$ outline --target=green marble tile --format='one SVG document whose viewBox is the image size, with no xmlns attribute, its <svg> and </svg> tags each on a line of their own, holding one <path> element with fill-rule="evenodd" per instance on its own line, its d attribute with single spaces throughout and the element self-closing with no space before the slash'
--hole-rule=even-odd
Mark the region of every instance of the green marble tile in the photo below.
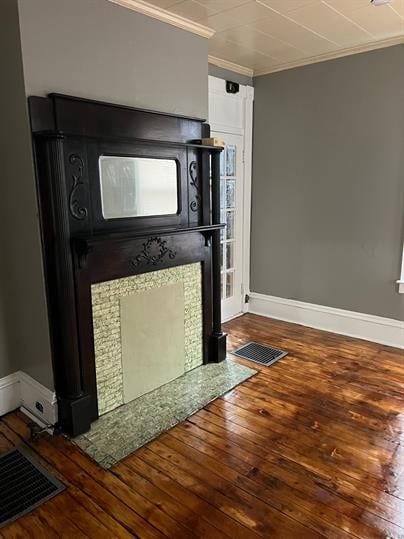
<svg viewBox="0 0 404 539">
<path fill-rule="evenodd" d="M 91 430 L 84 435 L 72 439 L 79 447 L 104 468 L 110 467 L 151 440 L 204 407 L 211 401 L 229 391 L 256 373 L 253 369 L 237 364 L 229 359 L 221 363 L 205 365 L 188 372 L 175 380 L 151 392 L 105 414 L 92 424 Z"/>
<path fill-rule="evenodd" d="M 122 405 L 124 401 L 123 381 L 121 323 L 121 313 L 120 300 L 125 297 L 135 295 L 140 292 L 162 287 L 166 285 L 182 283 L 184 291 L 184 351 L 185 361 L 184 370 L 189 371 L 201 365 L 203 360 L 202 341 L 203 337 L 202 288 L 202 267 L 200 262 L 154 271 L 124 278 L 91 285 L 94 340 L 98 404 L 100 416 Z"/>
</svg>

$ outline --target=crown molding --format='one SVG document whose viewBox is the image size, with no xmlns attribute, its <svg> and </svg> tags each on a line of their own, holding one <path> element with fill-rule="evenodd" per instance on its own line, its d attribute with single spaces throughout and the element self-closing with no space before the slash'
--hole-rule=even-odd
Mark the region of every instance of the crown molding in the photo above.
<svg viewBox="0 0 404 539">
<path fill-rule="evenodd" d="M 209 63 L 221 68 L 225 69 L 250 77 L 254 77 L 254 70 L 250 68 L 219 58 L 214 56 L 209 55 L 208 58 Z"/>
<path fill-rule="evenodd" d="M 161 21 L 181 29 L 198 35 L 208 39 L 215 34 L 215 30 L 197 23 L 190 20 L 148 3 L 142 0 L 108 0 L 113 3 L 142 14 Z"/>
<path fill-rule="evenodd" d="M 317 63 L 352 55 L 388 47 L 404 43 L 404 35 L 400 35 L 392 38 L 371 42 L 361 45 L 338 50 L 325 54 L 303 58 L 297 61 L 284 63 L 265 68 L 255 70 L 212 55 L 208 55 L 208 62 L 219 67 L 250 77 L 260 76 Z M 142 0 L 107 0 L 113 3 L 166 23 L 181 29 L 195 34 L 208 39 L 215 35 L 215 30 L 156 6 Z"/>
<path fill-rule="evenodd" d="M 357 54 L 385 48 L 404 43 L 404 35 L 368 43 L 360 46 L 347 48 L 325 54 L 302 59 L 303 60 L 276 65 L 266 69 L 259 69 L 254 71 L 254 76 L 261 76 L 281 71 L 304 66 L 344 57 Z"/>
</svg>

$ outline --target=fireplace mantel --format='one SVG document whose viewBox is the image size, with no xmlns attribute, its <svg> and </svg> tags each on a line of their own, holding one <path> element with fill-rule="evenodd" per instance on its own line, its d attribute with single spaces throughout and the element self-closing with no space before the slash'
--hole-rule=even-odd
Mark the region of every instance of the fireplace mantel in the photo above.
<svg viewBox="0 0 404 539">
<path fill-rule="evenodd" d="M 220 224 L 220 148 L 198 144 L 194 141 L 209 136 L 209 127 L 203 120 L 147 111 L 56 94 L 45 97 L 30 97 L 29 102 L 35 153 L 41 226 L 54 371 L 61 429 L 73 436 L 85 432 L 98 416 L 91 295 L 91 288 L 94 284 L 166 268 L 200 262 L 202 270 L 203 357 L 204 363 L 223 361 L 226 354 L 226 337 L 221 331 L 220 290 L 220 230 L 224 225 Z M 176 214 L 105 219 L 102 212 L 99 164 L 99 158 L 103 155 L 175 160 L 178 179 L 178 210 Z"/>
</svg>

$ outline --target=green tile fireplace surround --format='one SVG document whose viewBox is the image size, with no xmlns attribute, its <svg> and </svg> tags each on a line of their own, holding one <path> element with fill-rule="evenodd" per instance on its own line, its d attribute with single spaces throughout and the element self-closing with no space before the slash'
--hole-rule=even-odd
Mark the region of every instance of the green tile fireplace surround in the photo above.
<svg viewBox="0 0 404 539">
<path fill-rule="evenodd" d="M 140 387 L 144 381 L 145 393 L 190 370 L 201 365 L 203 361 L 202 346 L 202 275 L 200 263 L 194 263 L 137 275 L 92 285 L 92 302 L 98 403 L 100 416 L 129 401 L 125 396 L 125 375 Z M 176 359 L 168 356 L 170 351 L 183 357 L 177 358 L 182 365 L 181 373 L 171 367 L 171 373 L 178 372 L 177 376 L 163 376 L 168 369 L 167 363 Z M 170 308 L 168 304 L 173 291 L 173 287 L 177 291 L 176 302 Z M 133 298 L 132 313 L 126 305 Z M 153 388 L 149 376 L 155 374 L 155 383 Z M 177 320 L 177 335 L 174 331 L 174 316 Z M 136 377 L 148 376 L 149 380 L 136 380 Z M 159 357 L 153 357 L 153 350 L 157 353 Z M 127 320 L 130 313 L 132 320 Z M 136 373 L 130 371 L 137 368 Z M 156 324 L 159 319 L 160 327 Z"/>
</svg>

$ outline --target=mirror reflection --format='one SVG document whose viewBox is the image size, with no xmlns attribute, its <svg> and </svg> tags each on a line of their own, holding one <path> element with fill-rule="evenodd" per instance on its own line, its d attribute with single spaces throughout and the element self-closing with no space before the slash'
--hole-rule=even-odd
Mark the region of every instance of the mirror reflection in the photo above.
<svg viewBox="0 0 404 539">
<path fill-rule="evenodd" d="M 172 159 L 163 159 L 136 157 L 108 156 L 100 156 L 99 163 L 102 209 L 104 219 L 147 216 L 172 215 L 178 213 L 178 200 L 177 167 L 176 161 Z"/>
</svg>

